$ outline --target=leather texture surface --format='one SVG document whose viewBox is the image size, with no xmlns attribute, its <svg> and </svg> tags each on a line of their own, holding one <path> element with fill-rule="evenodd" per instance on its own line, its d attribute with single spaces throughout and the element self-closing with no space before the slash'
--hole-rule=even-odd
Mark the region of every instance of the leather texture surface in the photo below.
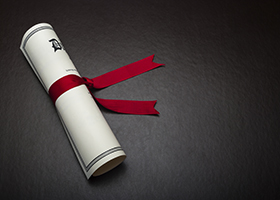
<svg viewBox="0 0 280 200">
<path fill-rule="evenodd" d="M 189 199 L 280 199 L 280 100 L 279 81 L 280 47 L 280 1 L 204 0 L 143 0 L 139 1 L 93 0 L 28 0 L 22 1 L 2 0 L 0 4 L 0 68 L 0 88 L 1 92 L 0 105 L 0 199 L 142 199 Z M 99 177 L 86 179 L 74 154 L 52 102 L 19 49 L 21 39 L 26 30 L 39 22 L 46 22 L 52 25 L 81 75 L 92 78 L 122 66 L 155 54 L 155 62 L 167 64 L 164 66 L 100 91 L 93 91 L 96 97 L 118 99 L 151 100 L 157 99 L 156 109 L 160 112 L 160 116 L 144 116 L 117 114 L 100 108 L 128 157 L 119 167 Z"/>
</svg>

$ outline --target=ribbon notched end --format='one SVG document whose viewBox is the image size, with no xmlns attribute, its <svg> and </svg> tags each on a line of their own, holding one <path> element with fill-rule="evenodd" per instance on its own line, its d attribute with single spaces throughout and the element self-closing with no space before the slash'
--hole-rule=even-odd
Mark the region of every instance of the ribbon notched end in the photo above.
<svg viewBox="0 0 280 200">
<path fill-rule="evenodd" d="M 159 115 L 160 113 L 154 108 L 156 103 L 157 103 L 157 100 L 153 100 L 155 101 L 149 101 L 147 102 L 151 102 L 151 105 L 148 111 L 150 112 L 146 114 L 150 115 L 148 114 L 152 115 L 154 114 L 155 115 Z"/>
<path fill-rule="evenodd" d="M 155 55 L 154 54 L 146 58 L 144 59 L 146 59 L 150 62 L 148 63 L 152 63 L 153 65 L 153 67 L 151 69 L 162 66 L 165 66 L 165 64 L 161 63 L 157 63 L 153 61 Z"/>
<path fill-rule="evenodd" d="M 125 100 L 119 100 L 107 99 L 95 98 L 97 102 L 103 106 L 104 107 L 112 111 L 119 113 L 129 114 L 140 115 L 155 115 L 160 113 L 154 108 L 154 107 L 157 101 L 145 101 Z"/>
</svg>

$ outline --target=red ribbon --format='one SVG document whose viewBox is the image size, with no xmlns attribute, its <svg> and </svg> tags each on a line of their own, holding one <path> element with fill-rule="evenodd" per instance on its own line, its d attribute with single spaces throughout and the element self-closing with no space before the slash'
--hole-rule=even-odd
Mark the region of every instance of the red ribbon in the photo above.
<svg viewBox="0 0 280 200">
<path fill-rule="evenodd" d="M 61 78 L 52 84 L 49 90 L 49 94 L 54 104 L 58 98 L 65 92 L 71 89 L 80 85 L 85 84 L 89 88 L 101 89 L 112 85 L 128 79 L 148 71 L 163 65 L 153 62 L 154 55 L 153 55 L 138 61 L 130 64 L 109 72 L 95 78 L 91 79 L 84 77 L 82 78 L 76 75 L 68 75 Z M 145 101 L 123 100 L 101 99 L 93 96 L 97 102 L 103 106 L 108 109 L 119 113 L 132 114 L 139 114 L 143 115 L 148 114 L 160 114 L 154 107 L 156 101 Z"/>
</svg>

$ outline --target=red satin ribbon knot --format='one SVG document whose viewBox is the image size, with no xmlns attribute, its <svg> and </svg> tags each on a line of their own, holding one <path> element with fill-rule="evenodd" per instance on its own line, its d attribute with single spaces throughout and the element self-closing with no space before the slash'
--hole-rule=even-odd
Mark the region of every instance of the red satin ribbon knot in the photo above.
<svg viewBox="0 0 280 200">
<path fill-rule="evenodd" d="M 154 55 L 148 57 L 117 69 L 104 74 L 95 78 L 91 79 L 84 77 L 82 78 L 76 75 L 68 75 L 61 78 L 52 84 L 49 90 L 49 94 L 54 104 L 58 98 L 65 92 L 71 89 L 80 85 L 85 84 L 89 88 L 101 89 L 112 85 L 128 79 L 148 71 L 158 67 L 164 65 L 153 62 Z M 97 102 L 103 106 L 108 109 L 119 113 L 132 114 L 139 114 L 143 115 L 148 114 L 160 114 L 154 107 L 156 101 L 145 101 L 123 100 L 101 99 L 93 96 Z"/>
</svg>

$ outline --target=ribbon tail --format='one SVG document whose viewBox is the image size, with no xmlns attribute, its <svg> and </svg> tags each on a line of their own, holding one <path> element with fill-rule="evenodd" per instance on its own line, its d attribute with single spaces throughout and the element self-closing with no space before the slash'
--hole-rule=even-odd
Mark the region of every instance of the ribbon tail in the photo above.
<svg viewBox="0 0 280 200">
<path fill-rule="evenodd" d="M 136 62 L 127 65 L 114 70 L 99 76 L 92 79 L 87 79 L 89 80 L 87 81 L 92 83 L 94 88 L 99 89 L 101 89 L 112 85 L 128 79 L 148 71 L 163 65 L 165 64 L 161 64 L 153 62 L 154 54 L 150 56 Z"/>
<path fill-rule="evenodd" d="M 159 114 L 159 113 L 154 107 L 157 101 L 143 101 L 123 100 L 118 100 L 104 99 L 96 98 L 95 96 L 96 101 L 102 105 L 104 107 L 112 111 L 120 113 L 129 114 L 142 115 L 146 115 Z"/>
</svg>

